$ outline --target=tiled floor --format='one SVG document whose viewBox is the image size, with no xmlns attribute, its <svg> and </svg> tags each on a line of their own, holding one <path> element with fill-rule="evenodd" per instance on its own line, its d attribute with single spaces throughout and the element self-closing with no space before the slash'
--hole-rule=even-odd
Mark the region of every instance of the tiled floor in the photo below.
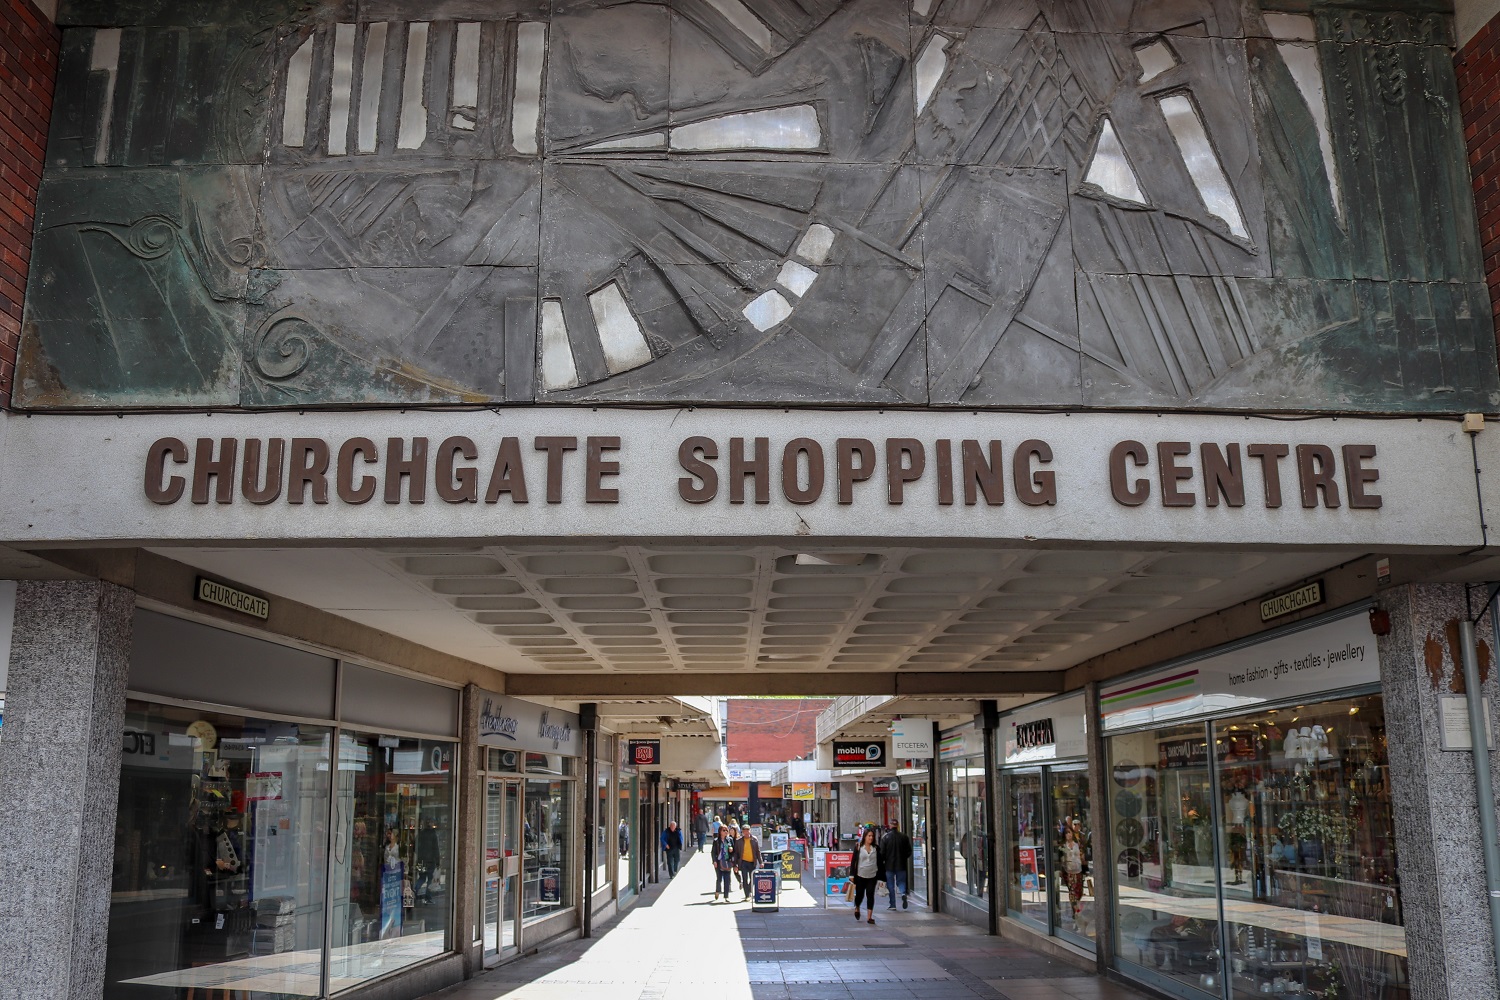
<svg viewBox="0 0 1500 1000">
<path fill-rule="evenodd" d="M 983 932 L 951 918 L 918 909 L 888 911 L 882 898 L 874 926 L 853 919 L 851 908 L 840 900 L 823 909 L 816 898 L 797 888 L 784 892 L 779 912 L 754 912 L 748 903 L 715 901 L 707 856 L 690 856 L 676 880 L 648 890 L 640 903 L 590 941 L 577 941 L 513 963 L 436 995 L 431 1000 L 863 1000 L 1143 1000 L 1144 995 Z"/>
</svg>

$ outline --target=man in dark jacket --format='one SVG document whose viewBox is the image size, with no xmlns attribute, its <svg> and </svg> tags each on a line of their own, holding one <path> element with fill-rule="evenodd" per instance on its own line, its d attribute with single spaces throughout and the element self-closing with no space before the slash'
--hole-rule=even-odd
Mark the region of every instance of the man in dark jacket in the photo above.
<svg viewBox="0 0 1500 1000">
<path fill-rule="evenodd" d="M 908 908 L 908 866 L 913 853 L 910 839 L 900 830 L 898 822 L 892 819 L 886 834 L 880 843 L 880 853 L 890 900 L 889 909 L 896 910 L 896 897 L 899 890 L 902 908 Z"/>
<path fill-rule="evenodd" d="M 710 823 L 705 811 L 698 811 L 694 816 L 692 823 L 692 831 L 696 840 L 696 851 L 701 853 L 704 847 L 710 831 Z"/>
<path fill-rule="evenodd" d="M 665 855 L 669 877 L 675 877 L 679 868 L 681 853 L 683 846 L 683 835 L 676 821 L 671 821 L 663 831 L 660 838 L 662 848 Z"/>
<path fill-rule="evenodd" d="M 740 828 L 740 833 L 734 842 L 734 853 L 738 870 L 738 875 L 744 898 L 748 899 L 751 894 L 751 879 L 753 871 L 759 866 L 762 857 L 760 845 L 747 824 Z"/>
</svg>

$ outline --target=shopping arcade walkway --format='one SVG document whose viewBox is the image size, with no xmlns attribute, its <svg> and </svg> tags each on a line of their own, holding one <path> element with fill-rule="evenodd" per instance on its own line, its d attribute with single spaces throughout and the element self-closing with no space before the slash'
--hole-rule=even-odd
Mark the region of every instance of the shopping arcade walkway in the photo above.
<svg viewBox="0 0 1500 1000">
<path fill-rule="evenodd" d="M 784 892 L 779 913 L 755 913 L 748 902 L 714 902 L 708 855 L 688 854 L 678 878 L 647 889 L 640 903 L 588 941 L 576 941 L 512 963 L 428 998 L 434 1000 L 746 1000 L 1138 1000 L 1145 994 L 1089 974 L 944 915 L 917 907 L 891 912 L 883 895 L 876 912 L 876 926 L 854 921 L 849 905 L 837 900 L 824 910 L 812 894 L 790 887 Z"/>
</svg>

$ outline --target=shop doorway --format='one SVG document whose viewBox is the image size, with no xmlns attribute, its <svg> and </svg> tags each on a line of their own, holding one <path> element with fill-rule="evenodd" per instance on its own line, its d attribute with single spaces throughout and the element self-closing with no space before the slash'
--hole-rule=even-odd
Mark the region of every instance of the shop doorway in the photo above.
<svg viewBox="0 0 1500 1000">
<path fill-rule="evenodd" d="M 1087 770 L 1081 766 L 1009 771 L 1005 776 L 1006 832 L 1010 856 L 1007 908 L 1011 915 L 1085 947 L 1093 947 L 1096 901 L 1094 893 L 1092 837 Z"/>
<path fill-rule="evenodd" d="M 486 775 L 485 782 L 483 835 L 484 857 L 484 883 L 482 888 L 484 957 L 487 964 L 513 956 L 519 952 L 519 901 L 520 865 L 521 781 Z"/>
<path fill-rule="evenodd" d="M 902 796 L 905 828 L 912 842 L 912 870 L 909 882 L 911 896 L 925 904 L 929 898 L 928 881 L 929 876 L 928 857 L 928 823 L 930 800 L 927 782 L 903 785 Z"/>
</svg>

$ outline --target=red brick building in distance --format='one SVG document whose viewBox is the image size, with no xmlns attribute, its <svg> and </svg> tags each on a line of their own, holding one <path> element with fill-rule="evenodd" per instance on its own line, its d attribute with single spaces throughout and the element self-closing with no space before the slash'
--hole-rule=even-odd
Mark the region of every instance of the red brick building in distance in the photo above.
<svg viewBox="0 0 1500 1000">
<path fill-rule="evenodd" d="M 816 745 L 815 727 L 818 715 L 831 703 L 831 699 L 791 698 L 741 698 L 728 700 L 726 725 L 727 759 L 734 763 L 767 762 L 782 763 L 786 761 L 805 758 L 813 753 Z"/>
</svg>

